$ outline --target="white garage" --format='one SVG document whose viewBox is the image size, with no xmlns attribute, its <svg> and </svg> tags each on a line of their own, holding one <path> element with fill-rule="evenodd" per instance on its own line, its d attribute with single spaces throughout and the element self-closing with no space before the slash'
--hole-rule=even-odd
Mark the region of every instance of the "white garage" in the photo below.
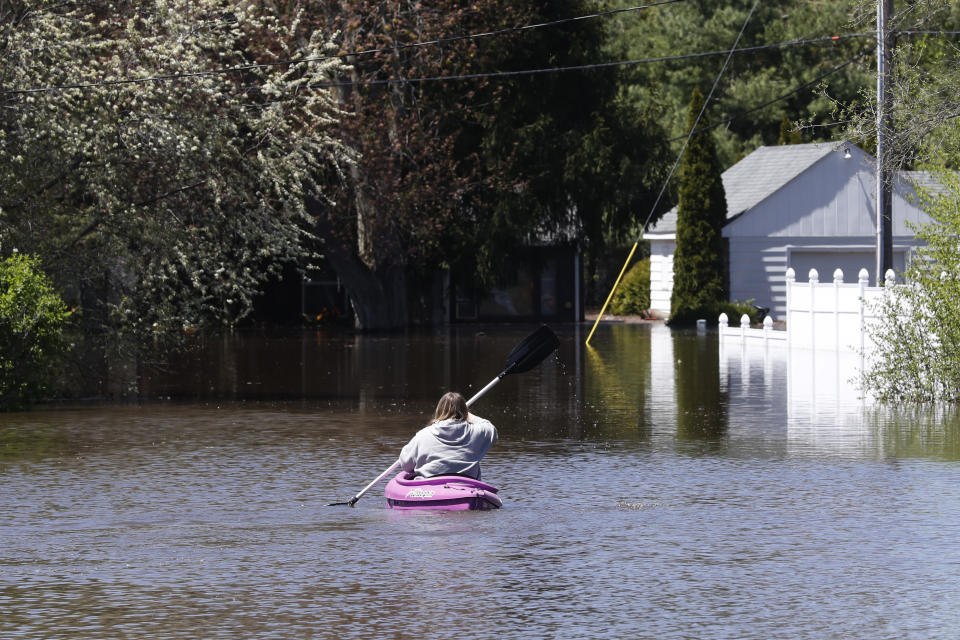
<svg viewBox="0 0 960 640">
<path fill-rule="evenodd" d="M 874 208 L 874 159 L 851 143 L 842 142 L 761 147 L 722 174 L 729 212 L 723 234 L 727 243 L 728 285 L 731 300 L 749 301 L 770 308 L 773 316 L 781 318 L 785 310 L 785 274 L 788 267 L 795 269 L 798 281 L 806 281 L 810 268 L 816 268 L 821 282 L 832 281 L 835 268 L 843 269 L 845 282 L 855 281 L 860 268 L 866 268 L 874 284 L 876 231 Z M 644 234 L 651 246 L 651 311 L 664 318 L 670 314 L 677 215 L 675 207 Z M 914 180 L 930 183 L 928 174 L 903 173 L 895 179 L 893 205 L 894 269 L 902 272 L 918 242 L 908 225 L 926 222 L 929 218 L 915 203 Z"/>
</svg>

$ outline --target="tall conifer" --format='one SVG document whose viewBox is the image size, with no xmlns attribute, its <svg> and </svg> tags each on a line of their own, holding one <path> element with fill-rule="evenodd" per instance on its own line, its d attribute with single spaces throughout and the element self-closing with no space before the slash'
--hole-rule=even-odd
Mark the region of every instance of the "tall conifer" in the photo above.
<svg viewBox="0 0 960 640">
<path fill-rule="evenodd" d="M 682 159 L 678 187 L 678 215 L 676 236 L 677 246 L 673 262 L 674 280 L 671 301 L 671 324 L 689 324 L 700 318 L 713 320 L 717 317 L 719 305 L 726 297 L 723 241 L 721 231 L 726 220 L 727 206 L 715 144 L 710 131 L 706 130 L 692 136 Z M 704 103 L 702 93 L 695 88 L 691 97 L 687 128 L 692 129 Z"/>
</svg>

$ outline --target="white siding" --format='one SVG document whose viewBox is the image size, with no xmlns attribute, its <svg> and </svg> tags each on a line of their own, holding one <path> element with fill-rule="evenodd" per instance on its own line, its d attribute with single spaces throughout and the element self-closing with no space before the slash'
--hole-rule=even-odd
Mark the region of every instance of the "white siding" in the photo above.
<svg viewBox="0 0 960 640">
<path fill-rule="evenodd" d="M 867 161 L 856 158 L 844 159 L 841 154 L 829 154 L 782 188 L 729 224 L 724 230 L 724 236 L 803 237 L 815 237 L 860 236 L 874 233 L 872 188 L 873 180 Z"/>
<path fill-rule="evenodd" d="M 799 238 L 873 238 L 876 232 L 875 209 L 875 180 L 873 170 L 866 159 L 845 159 L 839 154 L 829 154 L 782 188 L 727 225 L 723 232 L 724 237 L 780 237 Z M 902 240 L 911 238 L 915 235 L 908 225 L 926 222 L 930 219 L 916 204 L 913 187 L 900 179 L 896 185 L 893 198 L 893 236 Z"/>
<path fill-rule="evenodd" d="M 875 267 L 875 245 L 874 180 L 871 157 L 856 152 L 851 159 L 844 159 L 841 153 L 827 155 L 778 191 L 727 225 L 722 232 L 729 242 L 730 299 L 745 301 L 752 299 L 759 305 L 770 307 L 772 315 L 779 320 L 784 318 L 786 298 L 784 273 L 789 266 L 805 281 L 810 268 L 817 268 L 821 281 L 832 281 L 834 270 L 841 267 L 847 280 L 855 279 L 860 268 L 867 267 L 872 283 Z M 900 181 L 895 190 L 893 201 L 894 268 L 899 272 L 903 270 L 916 241 L 907 223 L 924 223 L 930 218 L 916 206 L 912 186 Z"/>
<path fill-rule="evenodd" d="M 658 317 L 669 317 L 673 280 L 673 261 L 676 245 L 675 241 L 671 239 L 650 239 L 650 279 L 651 311 Z"/>
</svg>

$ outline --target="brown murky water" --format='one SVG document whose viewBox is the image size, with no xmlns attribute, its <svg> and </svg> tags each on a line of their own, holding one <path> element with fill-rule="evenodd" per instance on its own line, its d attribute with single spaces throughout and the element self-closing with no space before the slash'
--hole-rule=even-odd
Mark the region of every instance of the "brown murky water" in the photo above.
<svg viewBox="0 0 960 640">
<path fill-rule="evenodd" d="M 827 375 L 799 375 L 797 370 L 836 371 L 840 365 L 790 354 L 719 349 L 715 334 L 673 333 L 657 325 L 601 326 L 589 348 L 583 348 L 584 327 L 560 326 L 561 352 L 533 372 L 507 377 L 473 407 L 500 427 L 501 440 L 484 461 L 484 478 L 501 487 L 504 509 L 485 513 L 403 513 L 386 510 L 381 490 L 373 490 L 354 509 L 324 505 L 349 498 L 393 461 L 403 443 L 424 422 L 439 394 L 450 388 L 474 391 L 500 372 L 504 357 L 531 327 L 459 327 L 446 332 L 384 337 L 307 333 L 284 337 L 245 336 L 213 343 L 177 373 L 143 380 L 143 403 L 59 408 L 0 417 L 0 638 L 545 638 L 953 638 L 960 625 L 960 421 L 952 411 L 905 413 L 866 405 Z"/>
</svg>

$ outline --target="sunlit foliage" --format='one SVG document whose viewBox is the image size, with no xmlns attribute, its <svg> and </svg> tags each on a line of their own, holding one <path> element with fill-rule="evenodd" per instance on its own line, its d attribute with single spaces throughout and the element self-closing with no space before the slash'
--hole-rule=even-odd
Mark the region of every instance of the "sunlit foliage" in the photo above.
<svg viewBox="0 0 960 640">
<path fill-rule="evenodd" d="M 304 207 L 304 192 L 317 193 L 317 175 L 339 172 L 350 154 L 330 132 L 339 115 L 329 92 L 308 87 L 331 78 L 341 66 L 337 59 L 321 59 L 328 49 L 326 36 L 303 29 L 296 14 L 282 20 L 257 3 L 214 0 L 141 0 L 62 3 L 28 0 L 0 3 L 0 241 L 5 252 L 14 250 L 39 255 L 68 300 L 84 306 L 86 324 L 162 339 L 187 327 L 232 324 L 247 313 L 260 284 L 282 261 L 309 254 L 311 221 Z M 243 66 L 309 58 L 318 60 L 265 66 Z"/>
<path fill-rule="evenodd" d="M 63 330 L 70 314 L 66 306 L 41 269 L 39 259 L 16 254 L 0 261 L 0 410 L 19 409 L 42 397 L 50 381 L 54 376 L 64 348 Z"/>
<path fill-rule="evenodd" d="M 943 188 L 923 195 L 924 207 L 931 217 L 930 222 L 918 228 L 916 237 L 925 243 L 908 265 L 905 284 L 893 286 L 876 305 L 877 321 L 869 327 L 868 335 L 876 346 L 867 363 L 863 384 L 866 391 L 885 400 L 918 402 L 941 401 L 960 402 L 960 243 L 960 179 L 955 172 L 941 171 L 936 175 Z"/>
<path fill-rule="evenodd" d="M 854 24 L 856 0 L 833 0 L 826 2 L 803 0 L 702 0 L 698 2 L 663 3 L 648 10 L 621 14 L 615 18 L 621 29 L 612 42 L 624 60 L 668 59 L 636 65 L 630 69 L 629 99 L 639 113 L 658 112 L 677 152 L 686 133 L 685 107 L 694 86 L 705 92 L 716 80 L 719 84 L 701 124 L 713 127 L 722 168 L 730 166 L 759 146 L 778 144 L 783 121 L 806 142 L 833 139 L 842 131 L 834 112 L 835 101 L 845 104 L 857 98 L 861 89 L 875 87 L 874 41 L 870 24 Z M 727 52 L 743 29 L 738 48 L 752 50 L 735 53 L 718 79 Z M 858 32 L 862 37 L 830 39 Z M 607 0 L 607 4 L 620 9 L 624 4 Z M 711 51 L 716 55 L 696 56 Z M 676 56 L 695 56 L 670 60 Z"/>
</svg>

